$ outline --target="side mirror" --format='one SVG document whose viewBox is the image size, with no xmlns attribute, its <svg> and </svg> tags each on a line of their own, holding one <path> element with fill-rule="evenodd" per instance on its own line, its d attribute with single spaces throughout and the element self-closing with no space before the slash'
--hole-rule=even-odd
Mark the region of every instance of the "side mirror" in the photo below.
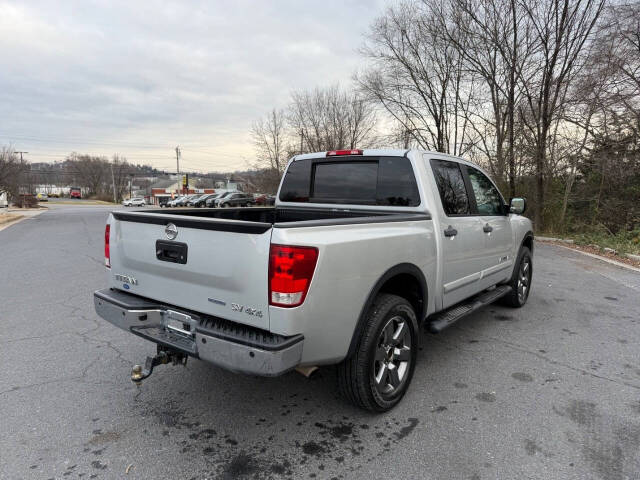
<svg viewBox="0 0 640 480">
<path fill-rule="evenodd" d="M 510 202 L 510 213 L 516 214 L 519 215 L 523 214 L 526 209 L 526 199 L 522 198 L 512 198 Z"/>
</svg>

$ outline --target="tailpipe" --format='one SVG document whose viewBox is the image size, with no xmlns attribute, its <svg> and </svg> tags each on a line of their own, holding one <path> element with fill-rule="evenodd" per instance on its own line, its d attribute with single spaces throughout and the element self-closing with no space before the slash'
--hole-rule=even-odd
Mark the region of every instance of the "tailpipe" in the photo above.
<svg viewBox="0 0 640 480">
<path fill-rule="evenodd" d="M 169 350 L 159 348 L 156 356 L 152 357 L 147 357 L 145 363 L 144 367 L 138 364 L 133 366 L 131 372 L 131 380 L 139 386 L 143 380 L 150 376 L 153 372 L 154 367 L 172 362 L 175 365 L 181 365 L 186 366 L 188 356 L 180 352 Z"/>
</svg>

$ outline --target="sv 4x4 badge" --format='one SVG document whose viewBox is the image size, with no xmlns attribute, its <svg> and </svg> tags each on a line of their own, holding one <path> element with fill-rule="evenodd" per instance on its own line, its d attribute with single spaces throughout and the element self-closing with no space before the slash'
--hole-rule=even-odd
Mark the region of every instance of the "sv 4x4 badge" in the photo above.
<svg viewBox="0 0 640 480">
<path fill-rule="evenodd" d="M 247 314 L 248 315 L 255 316 L 260 318 L 263 316 L 263 312 L 260 310 L 235 303 L 231 303 L 231 309 L 234 311 L 243 312 Z"/>
</svg>

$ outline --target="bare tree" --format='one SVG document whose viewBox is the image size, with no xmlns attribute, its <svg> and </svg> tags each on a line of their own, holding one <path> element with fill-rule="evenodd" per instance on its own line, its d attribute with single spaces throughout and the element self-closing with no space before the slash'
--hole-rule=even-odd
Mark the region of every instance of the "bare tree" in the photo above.
<svg viewBox="0 0 640 480">
<path fill-rule="evenodd" d="M 431 8 L 449 42 L 454 44 L 465 61 L 465 67 L 482 79 L 485 88 L 478 89 L 470 126 L 477 134 L 479 139 L 474 146 L 482 151 L 494 176 L 501 181 L 507 175 L 510 197 L 515 196 L 516 162 L 515 148 L 516 136 L 516 105 L 518 101 L 518 73 L 530 59 L 527 40 L 529 34 L 521 6 L 516 0 L 451 0 L 446 3 Z"/>
<path fill-rule="evenodd" d="M 272 169 L 281 176 L 287 161 L 287 153 L 290 149 L 288 145 L 289 141 L 287 133 L 285 112 L 274 108 L 265 118 L 257 121 L 252 125 L 251 135 L 255 148 L 260 167 Z"/>
<path fill-rule="evenodd" d="M 18 194 L 22 175 L 28 168 L 26 162 L 20 160 L 11 148 L 7 147 L 2 147 L 0 150 L 0 193 L 7 193 L 13 197 Z"/>
<path fill-rule="evenodd" d="M 84 154 L 80 155 L 74 152 L 66 157 L 72 169 L 73 169 L 82 185 L 88 188 L 91 195 L 96 195 L 101 193 L 103 185 L 107 180 L 108 173 L 107 170 L 107 158 L 88 155 Z"/>
<path fill-rule="evenodd" d="M 114 154 L 109 167 L 111 171 L 110 182 L 108 180 L 106 184 L 111 186 L 112 190 L 115 189 L 115 201 L 117 202 L 121 201 L 128 192 L 131 168 L 126 158 L 121 156 L 118 154 Z"/>
<path fill-rule="evenodd" d="M 470 148 L 471 144 L 465 111 L 471 106 L 474 78 L 465 74 L 462 57 L 454 44 L 443 35 L 440 22 L 432 15 L 439 2 L 433 0 L 421 3 L 405 1 L 388 8 L 384 14 L 374 22 L 366 39 L 362 53 L 371 62 L 365 72 L 357 74 L 355 78 L 360 90 L 371 100 L 378 103 L 420 147 L 446 153 L 463 154 Z"/>
<path fill-rule="evenodd" d="M 374 107 L 356 93 L 344 90 L 337 85 L 327 88 L 317 88 L 311 91 L 293 92 L 292 101 L 288 111 L 288 118 L 292 136 L 298 136 L 300 143 L 299 153 L 313 151 L 321 151 L 348 148 L 362 148 L 375 146 L 377 142 L 377 134 L 376 129 L 377 119 Z"/>
<path fill-rule="evenodd" d="M 537 229 L 542 230 L 544 226 L 545 181 L 548 167 L 549 141 L 553 131 L 554 122 L 560 118 L 567 99 L 567 92 L 572 80 L 575 79 L 580 68 L 585 44 L 590 40 L 593 29 L 604 7 L 605 0 L 549 0 L 541 2 L 522 2 L 522 6 L 532 33 L 531 37 L 534 61 L 518 72 L 519 84 L 523 92 L 524 101 L 520 110 L 521 115 L 534 149 L 535 171 L 536 181 L 535 185 L 534 220 Z"/>
</svg>

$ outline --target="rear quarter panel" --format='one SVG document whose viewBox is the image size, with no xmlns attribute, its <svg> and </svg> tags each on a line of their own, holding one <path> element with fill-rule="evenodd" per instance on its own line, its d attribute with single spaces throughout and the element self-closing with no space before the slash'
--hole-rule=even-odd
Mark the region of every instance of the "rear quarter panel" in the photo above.
<svg viewBox="0 0 640 480">
<path fill-rule="evenodd" d="M 315 272 L 305 302 L 301 306 L 292 309 L 269 306 L 271 331 L 285 335 L 303 333 L 305 337 L 302 365 L 337 363 L 345 357 L 360 313 L 370 292 L 380 277 L 390 268 L 401 263 L 411 263 L 421 269 L 426 279 L 429 291 L 433 291 L 436 266 L 436 247 L 431 220 L 301 228 L 273 228 L 272 243 L 281 244 L 315 246 L 319 248 L 319 256 Z M 434 301 L 429 296 L 428 303 Z"/>
</svg>

